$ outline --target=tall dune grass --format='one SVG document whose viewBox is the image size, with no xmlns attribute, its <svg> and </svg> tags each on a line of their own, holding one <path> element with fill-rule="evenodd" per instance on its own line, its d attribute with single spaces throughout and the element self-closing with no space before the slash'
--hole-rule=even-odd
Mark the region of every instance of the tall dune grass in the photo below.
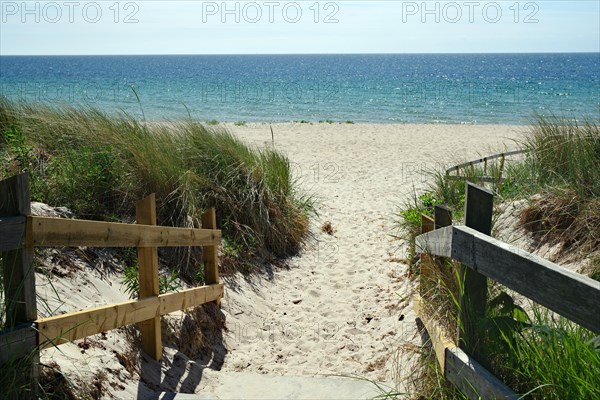
<svg viewBox="0 0 600 400">
<path fill-rule="evenodd" d="M 527 152 L 527 156 L 523 164 L 514 168 L 516 179 L 527 184 L 521 184 L 521 193 L 526 194 L 539 193 L 521 213 L 521 221 L 525 228 L 534 233 L 542 243 L 561 244 L 563 250 L 578 249 L 589 252 L 600 248 L 600 127 L 597 123 L 589 121 L 579 124 L 575 121 L 552 118 L 538 117 L 523 145 Z"/>
<path fill-rule="evenodd" d="M 529 134 L 523 142 L 523 146 L 527 151 L 528 156 L 525 160 L 525 164 L 532 182 L 538 187 L 545 187 L 552 186 L 572 189 L 582 198 L 600 196 L 600 129 L 597 123 L 589 120 L 579 123 L 574 120 L 537 116 Z"/>
<path fill-rule="evenodd" d="M 70 208 L 82 218 L 134 221 L 134 202 L 150 193 L 157 193 L 158 224 L 191 227 L 199 227 L 202 213 L 209 207 L 216 206 L 218 222 L 228 243 L 234 243 L 236 258 L 241 259 L 256 255 L 280 257 L 292 254 L 298 250 L 307 236 L 309 215 L 313 211 L 311 198 L 298 191 L 287 157 L 273 150 L 251 148 L 220 127 L 208 127 L 194 120 L 146 123 L 125 114 L 110 116 L 94 108 L 52 107 L 44 105 L 15 103 L 0 98 L 0 176 L 5 177 L 23 171 L 30 172 L 33 200 Z M 196 257 L 188 257 L 181 270 L 185 276 L 189 264 L 198 261 Z"/>
</svg>

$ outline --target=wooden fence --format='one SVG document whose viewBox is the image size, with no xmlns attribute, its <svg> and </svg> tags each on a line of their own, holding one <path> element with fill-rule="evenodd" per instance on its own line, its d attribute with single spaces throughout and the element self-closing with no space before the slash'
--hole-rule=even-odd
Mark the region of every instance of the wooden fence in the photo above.
<svg viewBox="0 0 600 400">
<path fill-rule="evenodd" d="M 4 294 L 6 314 L 6 328 L 0 335 L 0 365 L 12 360 L 26 358 L 31 366 L 32 386 L 38 377 L 39 350 L 139 322 L 142 350 L 158 361 L 162 356 L 160 321 L 160 316 L 176 311 L 214 301 L 219 302 L 225 288 L 219 281 L 217 249 L 221 239 L 221 231 L 217 229 L 215 209 L 210 209 L 202 218 L 203 229 L 196 229 L 156 226 L 156 210 L 154 193 L 138 203 L 136 209 L 137 224 L 114 223 L 82 220 L 40 217 L 31 215 L 28 179 L 25 173 L 0 182 L 0 250 L 4 264 L 3 271 Z M 123 247 L 137 247 L 139 274 L 139 299 L 41 319 L 37 318 L 33 248 L 54 246 Z M 203 246 L 205 286 L 159 295 L 157 247 L 176 247 L 181 246 Z"/>
<path fill-rule="evenodd" d="M 461 170 L 474 167 L 475 165 L 483 163 L 484 164 L 483 171 L 484 175 L 479 177 L 478 180 L 482 182 L 503 182 L 505 178 L 502 178 L 506 157 L 526 153 L 527 150 L 520 149 L 522 150 L 513 150 L 488 156 L 456 165 L 446 170 L 445 175 L 448 180 L 467 180 L 466 176 L 460 174 Z M 499 177 L 488 176 L 488 162 L 495 159 L 500 159 L 500 163 L 498 169 Z M 451 175 L 454 171 L 455 175 Z"/>
<path fill-rule="evenodd" d="M 434 219 L 422 216 L 422 234 L 416 238 L 416 249 L 421 255 L 421 280 L 428 269 L 423 267 L 431 260 L 431 256 L 450 258 L 460 263 L 459 276 L 463 277 L 463 289 L 458 310 L 461 329 L 458 334 L 458 344 L 451 340 L 449 335 L 425 309 L 423 299 L 420 294 L 416 294 L 415 307 L 431 338 L 438 362 L 446 378 L 458 387 L 471 399 L 520 398 L 514 392 L 481 366 L 475 359 L 479 351 L 476 335 L 473 329 L 476 320 L 484 315 L 487 299 L 487 278 L 492 279 L 559 314 L 600 335 L 600 283 L 516 247 L 490 237 L 493 211 L 493 194 L 487 190 L 467 182 L 465 202 L 465 226 L 452 226 L 451 212 L 443 206 L 435 206 Z"/>
</svg>

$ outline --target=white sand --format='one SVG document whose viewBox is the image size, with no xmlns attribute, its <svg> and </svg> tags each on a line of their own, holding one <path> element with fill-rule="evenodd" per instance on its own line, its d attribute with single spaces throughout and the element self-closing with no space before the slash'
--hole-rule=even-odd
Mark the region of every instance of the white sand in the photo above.
<svg viewBox="0 0 600 400">
<path fill-rule="evenodd" d="M 471 159 L 516 147 L 512 140 L 522 134 L 525 128 L 508 126 L 296 124 L 273 124 L 275 148 L 289 156 L 305 190 L 319 197 L 318 215 L 312 227 L 318 241 L 290 262 L 290 270 L 276 270 L 274 279 L 253 278 L 251 283 L 242 282 L 239 290 L 227 290 L 223 308 L 227 312 L 229 353 L 224 366 L 225 370 L 280 374 L 333 374 L 356 375 L 385 382 L 394 382 L 398 362 L 407 365 L 409 356 L 401 347 L 415 341 L 415 316 L 408 296 L 409 284 L 405 278 L 406 266 L 397 260 L 405 256 L 405 243 L 391 238 L 396 232 L 392 223 L 397 207 L 412 193 L 412 188 L 426 185 L 430 178 L 425 172 L 437 167 L 447 166 L 457 160 Z M 229 129 L 243 139 L 259 146 L 272 146 L 269 125 L 256 124 L 241 127 L 230 125 Z M 324 221 L 330 221 L 335 231 L 333 237 L 319 230 Z"/>
<path fill-rule="evenodd" d="M 335 374 L 359 376 L 393 384 L 398 371 L 405 373 L 413 355 L 404 348 L 420 341 L 415 335 L 415 318 L 410 300 L 405 264 L 399 262 L 405 255 L 405 242 L 392 239 L 394 213 L 412 192 L 412 188 L 425 186 L 430 179 L 424 171 L 516 147 L 512 140 L 520 137 L 526 128 L 513 126 L 329 124 L 273 124 L 275 147 L 289 157 L 303 189 L 318 197 L 318 216 L 312 224 L 316 239 L 298 256 L 288 261 L 289 269 L 274 269 L 272 279 L 267 275 L 228 279 L 222 306 L 227 318 L 226 344 L 228 351 L 222 371 L 285 375 L 314 375 Z M 42 354 L 43 363 L 55 358 L 64 370 L 89 378 L 97 370 L 110 366 L 110 376 L 122 374 L 121 383 L 126 391 L 111 389 L 119 399 L 138 394 L 138 382 L 129 382 L 111 351 L 120 346 L 122 338 L 110 335 L 103 345 L 82 354 L 76 344 L 67 344 Z M 127 296 L 113 292 L 119 288 L 119 278 L 98 276 L 92 272 L 83 290 L 69 293 L 69 279 L 64 284 L 55 284 L 68 306 L 63 311 L 121 301 Z M 232 125 L 226 125 L 236 135 L 257 146 L 272 146 L 269 126 L 264 124 Z M 198 370 L 193 360 L 173 361 L 174 349 L 166 349 L 168 357 L 162 369 L 182 378 L 173 384 L 173 390 L 180 390 L 185 379 L 198 382 L 191 374 Z M 206 394 L 219 380 L 212 378 L 219 373 L 207 370 L 198 386 L 186 389 Z M 333 237 L 319 230 L 324 221 L 330 221 L 335 231 Z"/>
</svg>

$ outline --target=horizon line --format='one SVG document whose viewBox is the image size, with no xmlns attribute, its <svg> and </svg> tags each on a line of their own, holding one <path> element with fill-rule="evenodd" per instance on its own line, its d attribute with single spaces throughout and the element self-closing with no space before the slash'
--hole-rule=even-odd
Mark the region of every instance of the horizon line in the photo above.
<svg viewBox="0 0 600 400">
<path fill-rule="evenodd" d="M 504 54 L 600 54 L 600 50 L 596 51 L 541 51 L 525 52 L 521 51 L 511 52 L 400 52 L 383 52 L 361 53 L 267 53 L 144 53 L 92 54 L 0 54 L 0 57 L 34 57 L 38 56 L 42 57 L 55 56 L 59 57 L 82 56 L 90 57 L 97 56 L 273 56 L 322 55 L 471 55 Z"/>
</svg>

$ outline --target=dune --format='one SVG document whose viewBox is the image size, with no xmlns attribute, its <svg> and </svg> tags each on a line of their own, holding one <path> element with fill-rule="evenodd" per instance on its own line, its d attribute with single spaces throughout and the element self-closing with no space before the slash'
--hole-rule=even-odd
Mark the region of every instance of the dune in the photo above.
<svg viewBox="0 0 600 400">
<path fill-rule="evenodd" d="M 329 375 L 366 378 L 400 390 L 405 389 L 399 383 L 413 372 L 416 353 L 410 349 L 421 344 L 410 299 L 411 286 L 403 260 L 406 255 L 406 242 L 394 238 L 398 233 L 393 225 L 394 213 L 413 191 L 430 183 L 429 170 L 451 166 L 455 162 L 516 148 L 514 141 L 522 136 L 528 127 L 501 125 L 395 125 L 375 124 L 273 123 L 273 139 L 269 124 L 249 123 L 244 125 L 226 124 L 228 129 L 243 140 L 258 147 L 274 147 L 288 156 L 301 188 L 316 197 L 318 214 L 310 224 L 314 237 L 299 254 L 285 261 L 285 267 L 264 267 L 264 272 L 245 276 L 239 274 L 223 278 L 227 288 L 221 306 L 226 318 L 226 331 L 222 334 L 226 352 L 219 371 L 205 369 L 166 344 L 161 379 L 163 389 L 208 395 L 225 382 L 235 381 L 238 372 L 295 377 L 316 376 L 320 379 Z M 149 387 L 140 385 L 127 371 L 122 360 L 114 357 L 126 340 L 121 331 L 113 331 L 106 337 L 88 339 L 95 345 L 85 352 L 80 343 L 68 344 L 42 352 L 42 363 L 57 362 L 67 374 L 89 381 L 105 368 L 110 368 L 110 392 L 119 399 L 148 394 Z M 124 300 L 125 296 L 117 275 L 102 276 L 93 271 L 79 284 L 85 290 L 74 292 L 68 281 L 45 288 L 46 292 L 57 290 L 65 311 Z M 255 382 L 256 388 L 246 388 L 247 393 L 262 393 L 260 385 L 275 380 L 245 378 L 245 386 Z M 172 317 L 176 323 L 183 317 L 180 313 Z"/>
</svg>

